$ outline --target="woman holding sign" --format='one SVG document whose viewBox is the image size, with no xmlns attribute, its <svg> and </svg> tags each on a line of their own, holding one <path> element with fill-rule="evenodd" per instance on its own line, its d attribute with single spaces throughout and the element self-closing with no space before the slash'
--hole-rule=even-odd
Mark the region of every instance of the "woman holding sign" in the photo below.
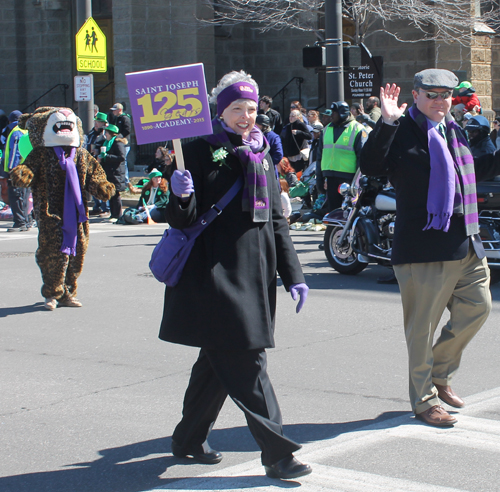
<svg viewBox="0 0 500 492">
<path fill-rule="evenodd" d="M 172 435 L 172 453 L 179 457 L 191 456 L 195 461 L 212 464 L 220 462 L 223 456 L 210 448 L 207 438 L 227 396 L 231 397 L 245 414 L 249 428 L 262 451 L 262 462 L 269 477 L 289 479 L 309 474 L 312 469 L 292 456 L 301 446 L 283 435 L 280 408 L 266 370 L 266 348 L 273 348 L 277 281 L 277 270 L 285 287 L 295 300 L 300 296 L 297 312 L 303 307 L 308 291 L 298 258 L 289 235 L 287 222 L 281 212 L 281 202 L 268 143 L 255 124 L 258 100 L 258 86 L 252 78 L 243 72 L 231 72 L 223 77 L 212 93 L 212 101 L 217 103 L 217 116 L 213 121 L 213 134 L 196 140 L 183 146 L 186 171 L 176 170 L 172 176 L 170 201 L 166 209 L 166 221 L 174 228 L 185 229 L 210 208 L 242 177 L 244 184 L 221 213 L 196 240 L 179 282 L 175 287 L 167 287 L 160 336 L 162 340 L 202 348 L 194 366 L 184 400 L 183 417 Z"/>
</svg>

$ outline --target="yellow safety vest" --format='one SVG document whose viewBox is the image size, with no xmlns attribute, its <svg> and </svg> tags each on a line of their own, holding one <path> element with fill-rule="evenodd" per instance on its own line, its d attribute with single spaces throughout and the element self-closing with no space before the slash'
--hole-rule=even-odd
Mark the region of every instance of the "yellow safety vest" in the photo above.
<svg viewBox="0 0 500 492">
<path fill-rule="evenodd" d="M 323 150 L 321 164 L 322 171 L 334 171 L 346 173 L 355 173 L 357 168 L 356 155 L 354 149 L 354 144 L 356 137 L 365 127 L 354 120 L 353 120 L 340 136 L 336 142 L 334 142 L 334 130 L 330 124 L 326 129 L 323 138 Z"/>
<path fill-rule="evenodd" d="M 10 162 L 9 163 L 11 150 L 10 145 L 10 140 L 13 135 L 15 131 L 21 131 L 24 135 L 29 131 L 20 129 L 17 124 L 10 132 L 6 142 L 4 156 L 4 171 L 8 173 L 12 170 L 9 168 Z M 14 142 L 13 150 L 14 155 L 17 150 L 18 144 L 18 140 Z M 25 160 L 21 155 L 20 164 Z"/>
</svg>

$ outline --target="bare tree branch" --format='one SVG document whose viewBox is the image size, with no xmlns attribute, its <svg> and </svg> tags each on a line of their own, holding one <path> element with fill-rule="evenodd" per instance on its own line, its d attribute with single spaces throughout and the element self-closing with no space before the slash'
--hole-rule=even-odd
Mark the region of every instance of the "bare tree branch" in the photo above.
<svg viewBox="0 0 500 492">
<path fill-rule="evenodd" d="M 487 30 L 488 26 L 496 28 L 500 25 L 500 12 L 498 1 L 484 0 L 343 0 L 343 15 L 353 21 L 355 28 L 355 34 L 351 41 L 358 44 L 375 32 L 385 32 L 401 42 L 435 41 L 467 45 L 479 26 Z M 263 32 L 288 28 L 315 33 L 319 40 L 324 40 L 324 30 L 320 29 L 320 18 L 324 16 L 325 0 L 205 0 L 206 4 L 213 8 L 213 18 L 197 18 L 202 25 L 234 26 L 243 23 L 254 23 L 257 29 Z M 397 21 L 405 21 L 413 29 L 401 31 L 397 30 Z"/>
</svg>

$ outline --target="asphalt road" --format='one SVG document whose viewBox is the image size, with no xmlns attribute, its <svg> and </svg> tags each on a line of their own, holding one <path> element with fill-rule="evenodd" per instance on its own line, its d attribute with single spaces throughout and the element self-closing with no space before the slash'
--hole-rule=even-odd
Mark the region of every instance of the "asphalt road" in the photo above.
<svg viewBox="0 0 500 492">
<path fill-rule="evenodd" d="M 6 234 L 7 223 L 0 223 L 0 383 L 0 492 L 139 492 L 152 490 L 270 490 L 298 488 L 303 491 L 396 491 L 415 492 L 500 491 L 500 372 L 499 368 L 500 284 L 491 287 L 495 306 L 489 320 L 467 349 L 453 387 L 468 403 L 458 414 L 459 423 L 452 429 L 434 429 L 413 419 L 407 397 L 407 359 L 398 286 L 378 286 L 375 279 L 388 273 L 383 267 L 371 266 L 356 277 L 340 276 L 330 268 L 323 253 L 317 249 L 322 232 L 291 232 L 311 290 L 307 303 L 298 316 L 289 294 L 280 286 L 278 300 L 276 348 L 268 352 L 269 372 L 282 408 L 286 434 L 304 445 L 296 457 L 313 465 L 313 475 L 289 482 L 265 478 L 259 459 L 259 451 L 238 408 L 228 399 L 210 437 L 211 445 L 225 454 L 219 466 L 199 465 L 170 455 L 170 436 L 180 417 L 183 394 L 198 350 L 161 342 L 157 337 L 163 302 L 163 287 L 149 274 L 148 263 L 152 249 L 162 235 L 162 226 L 120 226 L 92 221 L 90 245 L 78 292 L 83 308 L 58 308 L 55 312 L 44 311 L 39 270 L 35 263 L 36 232 Z"/>
</svg>

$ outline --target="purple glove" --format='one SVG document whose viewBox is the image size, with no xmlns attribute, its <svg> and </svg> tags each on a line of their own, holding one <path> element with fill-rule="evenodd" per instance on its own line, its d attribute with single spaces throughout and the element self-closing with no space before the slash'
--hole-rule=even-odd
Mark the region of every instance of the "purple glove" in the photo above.
<svg viewBox="0 0 500 492">
<path fill-rule="evenodd" d="M 171 178 L 170 184 L 172 192 L 177 196 L 181 197 L 184 195 L 190 196 L 194 191 L 194 187 L 192 178 L 190 172 L 186 170 L 182 172 L 178 170 L 175 170 Z"/>
<path fill-rule="evenodd" d="M 300 298 L 296 309 L 296 313 L 299 313 L 303 306 L 307 298 L 308 293 L 309 289 L 305 283 L 292 284 L 289 289 L 293 300 L 295 301 L 297 298 L 297 294 L 299 294 Z"/>
</svg>

